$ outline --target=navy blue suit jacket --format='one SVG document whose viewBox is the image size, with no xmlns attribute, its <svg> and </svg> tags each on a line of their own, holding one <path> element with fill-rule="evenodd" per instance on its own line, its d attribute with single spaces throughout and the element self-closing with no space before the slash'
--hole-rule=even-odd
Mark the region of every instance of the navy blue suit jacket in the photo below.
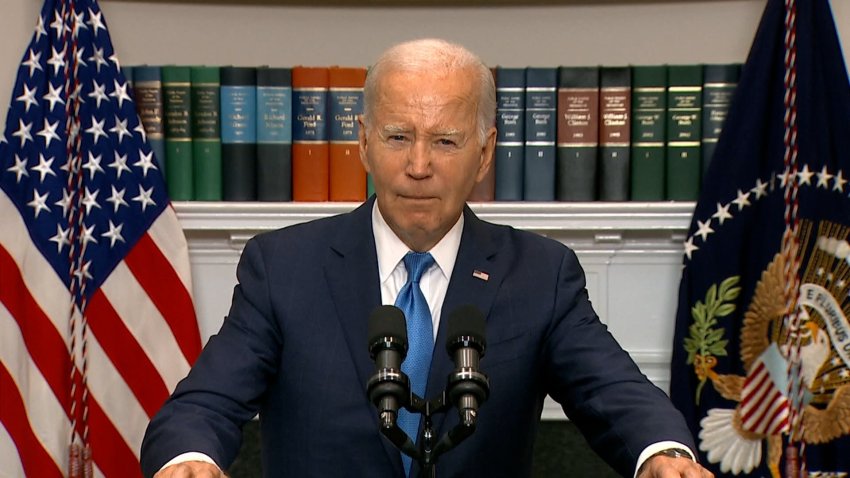
<svg viewBox="0 0 850 478">
<path fill-rule="evenodd" d="M 260 412 L 263 471 L 268 477 L 403 477 L 400 453 L 379 433 L 377 414 L 366 393 L 366 382 L 375 370 L 367 348 L 367 317 L 381 301 L 375 245 L 371 225 L 372 199 L 351 213 L 261 234 L 248 242 L 239 263 L 232 307 L 219 333 L 212 337 L 192 370 L 149 426 L 142 448 L 142 468 L 148 477 L 175 455 L 188 451 L 204 452 L 225 468 L 233 461 L 241 443 L 241 425 Z M 545 395 L 551 395 L 585 435 L 593 449 L 620 473 L 631 476 L 639 453 L 653 441 L 676 440 L 694 448 L 685 423 L 661 390 L 649 383 L 599 320 L 588 301 L 584 274 L 573 251 L 560 243 L 530 233 L 484 222 L 466 208 L 460 249 L 442 310 L 445 318 L 459 305 L 474 304 L 486 315 L 487 350 L 479 366 L 490 378 L 490 398 L 480 409 L 477 431 L 468 439 L 439 459 L 437 477 L 522 477 L 531 475 L 532 449 Z M 442 390 L 454 365 L 445 350 L 445 325 L 440 324 L 426 397 L 434 397 Z M 457 424 L 457 413 L 452 410 L 435 418 L 438 437 Z M 489 274 L 487 281 L 472 274 L 475 270 Z"/>
</svg>

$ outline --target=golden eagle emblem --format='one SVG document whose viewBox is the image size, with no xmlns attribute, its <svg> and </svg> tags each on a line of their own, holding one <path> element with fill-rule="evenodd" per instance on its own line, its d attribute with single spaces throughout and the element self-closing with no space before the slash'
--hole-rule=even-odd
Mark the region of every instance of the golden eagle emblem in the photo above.
<svg viewBox="0 0 850 478">
<path fill-rule="evenodd" d="M 711 408 L 700 423 L 699 448 L 725 473 L 749 473 L 762 462 L 765 441 L 767 446 L 767 463 L 773 477 L 780 478 L 779 464 L 782 457 L 782 435 L 789 433 L 793 409 L 802 410 L 800 436 L 805 443 L 822 444 L 850 433 L 850 299 L 850 227 L 825 221 L 819 224 L 817 233 L 813 238 L 811 222 L 801 221 L 798 255 L 808 254 L 796 302 L 797 328 L 788 323 L 789 307 L 785 300 L 785 257 L 778 253 L 761 275 L 744 318 L 740 336 L 740 358 L 747 376 L 717 373 L 717 356 L 726 356 L 726 340 L 722 339 L 724 329 L 714 325 L 734 310 L 734 300 L 740 291 L 737 285 L 738 277 L 731 277 L 709 291 L 705 301 L 697 303 L 692 309 L 694 320 L 684 344 L 701 384 L 697 391 L 697 403 L 703 385 L 709 381 L 720 396 L 739 403 L 734 409 Z M 800 364 L 795 375 L 789 374 L 791 364 Z M 799 380 L 789 380 L 788 376 L 797 376 Z"/>
</svg>

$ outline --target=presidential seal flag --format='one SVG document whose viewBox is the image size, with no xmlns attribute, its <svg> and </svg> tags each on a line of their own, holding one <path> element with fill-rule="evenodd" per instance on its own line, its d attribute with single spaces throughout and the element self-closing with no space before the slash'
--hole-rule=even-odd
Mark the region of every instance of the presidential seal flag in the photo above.
<svg viewBox="0 0 850 478">
<path fill-rule="evenodd" d="M 161 172 L 150 148 L 110 40 L 103 14 L 95 0 L 46 0 L 35 26 L 33 37 L 20 63 L 0 147 L 0 475 L 14 477 L 141 476 L 137 457 L 146 425 L 200 353 L 201 343 L 192 300 L 187 244 L 165 190 Z"/>
<path fill-rule="evenodd" d="M 760 24 L 699 199 L 687 237 L 672 358 L 671 397 L 685 415 L 696 438 L 701 461 L 719 476 L 792 477 L 845 477 L 850 469 L 850 242 L 850 85 L 828 0 L 769 0 Z"/>
</svg>

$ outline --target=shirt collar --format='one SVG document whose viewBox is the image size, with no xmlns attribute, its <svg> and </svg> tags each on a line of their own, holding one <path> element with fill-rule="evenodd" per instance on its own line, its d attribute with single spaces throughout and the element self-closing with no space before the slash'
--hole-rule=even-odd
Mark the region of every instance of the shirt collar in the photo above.
<svg viewBox="0 0 850 478">
<path fill-rule="evenodd" d="M 410 251 L 409 247 L 392 231 L 380 212 L 377 201 L 375 200 L 372 211 L 372 226 L 375 239 L 378 263 L 380 283 L 384 283 L 402 260 L 405 254 Z M 462 234 L 464 217 L 462 213 L 458 220 L 440 241 L 429 251 L 434 258 L 446 281 L 450 279 L 456 260 Z"/>
</svg>

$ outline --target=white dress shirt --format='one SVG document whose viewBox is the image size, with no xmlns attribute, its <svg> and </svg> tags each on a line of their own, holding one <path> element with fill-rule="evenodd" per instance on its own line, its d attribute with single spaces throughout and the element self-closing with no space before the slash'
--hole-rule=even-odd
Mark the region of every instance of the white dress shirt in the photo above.
<svg viewBox="0 0 850 478">
<path fill-rule="evenodd" d="M 463 214 L 443 238 L 429 251 L 434 259 L 434 264 L 424 272 L 419 284 L 430 310 L 432 319 L 434 339 L 436 338 L 440 321 L 442 307 L 459 248 L 464 223 Z M 402 259 L 410 250 L 390 228 L 381 215 L 376 200 L 372 213 L 372 225 L 377 253 L 379 277 L 381 288 L 381 301 L 383 305 L 393 305 L 401 288 L 405 285 L 408 275 Z"/>
</svg>

